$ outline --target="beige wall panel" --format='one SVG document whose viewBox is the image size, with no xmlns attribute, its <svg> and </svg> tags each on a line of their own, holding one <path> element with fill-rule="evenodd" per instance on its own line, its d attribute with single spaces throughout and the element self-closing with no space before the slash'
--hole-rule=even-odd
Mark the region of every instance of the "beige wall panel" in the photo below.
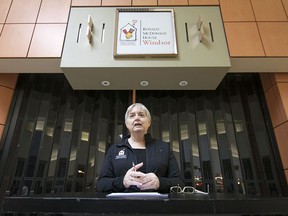
<svg viewBox="0 0 288 216">
<path fill-rule="evenodd" d="M 135 6 L 157 6 L 157 0 L 132 0 L 132 5 Z"/>
<path fill-rule="evenodd" d="M 35 30 L 32 40 L 29 52 L 28 57 L 61 57 L 61 54 L 65 35 L 66 25 L 67 24 L 37 24 Z"/>
<path fill-rule="evenodd" d="M 287 21 L 287 17 L 285 13 L 283 5 L 281 0 L 251 0 L 252 5 L 253 9 L 256 19 L 256 21 Z"/>
<path fill-rule="evenodd" d="M 217 0 L 189 0 L 189 5 L 219 5 L 219 1 Z"/>
<path fill-rule="evenodd" d="M 102 0 L 102 6 L 130 6 L 132 5 L 132 1 L 131 3 L 132 0 Z"/>
<path fill-rule="evenodd" d="M 260 73 L 260 75 L 259 73 L 262 85 L 264 92 L 265 92 L 272 87 L 271 76 L 271 74 L 269 73 Z"/>
<path fill-rule="evenodd" d="M 250 1 L 251 0 L 240 0 L 242 1 L 236 0 L 220 0 L 220 4 L 222 15 L 224 22 L 227 21 L 255 21 L 255 19 Z"/>
<path fill-rule="evenodd" d="M 17 57 L 27 57 L 28 50 L 32 35 L 34 26 L 36 24 L 6 24 L 3 29 L 0 39 L 0 57 L 6 57 L 10 58 Z"/>
<path fill-rule="evenodd" d="M 274 73 L 274 81 L 277 82 L 287 82 L 288 84 L 288 72 L 287 73 Z M 288 70 L 288 69 L 287 67 L 287 72 Z"/>
<path fill-rule="evenodd" d="M 6 18 L 8 14 L 8 13 L 12 0 L 1 0 L 0 3 L 0 23 L 5 23 Z"/>
<path fill-rule="evenodd" d="M 285 10 L 288 17 L 288 0 L 282 0 L 284 7 Z"/>
<path fill-rule="evenodd" d="M 243 56 L 249 57 L 250 56 L 265 56 L 265 54 L 262 45 L 259 33 L 255 22 L 239 22 L 227 23 L 228 22 L 224 23 L 230 54 L 230 56 L 234 57 Z"/>
<path fill-rule="evenodd" d="M 188 0 L 158 0 L 158 5 L 161 6 L 181 6 L 179 5 L 183 6 L 188 5 Z"/>
<path fill-rule="evenodd" d="M 0 120 L 0 124 L 5 125 L 7 116 L 10 106 L 11 101 L 13 96 L 14 90 L 1 86 L 0 87 Z"/>
<path fill-rule="evenodd" d="M 275 76 L 275 73 L 269 73 L 270 77 L 271 84 L 273 85 L 277 84 Z"/>
<path fill-rule="evenodd" d="M 1 139 L 2 140 L 3 133 L 4 129 L 4 125 L 1 125 L 0 123 L 0 152 L 3 148 L 2 143 Z"/>
<path fill-rule="evenodd" d="M 101 0 L 72 0 L 72 6 L 101 6 Z"/>
<path fill-rule="evenodd" d="M 13 0 L 7 19 L 6 23 L 35 23 L 36 21 L 40 6 L 41 2 L 41 0 L 24 0 L 26 1 L 20 0 Z"/>
<path fill-rule="evenodd" d="M 279 90 L 277 85 L 272 85 L 274 86 L 265 92 L 265 96 L 272 123 L 272 125 L 274 128 L 282 124 L 286 121 L 286 114 L 283 105 Z"/>
<path fill-rule="evenodd" d="M 15 89 L 18 77 L 18 74 L 0 74 L 0 86 L 7 87 L 13 89 Z"/>
<path fill-rule="evenodd" d="M 266 56 L 275 57 L 287 57 L 288 55 L 288 22 L 259 22 L 258 25 L 263 44 L 266 55 Z"/>
<path fill-rule="evenodd" d="M 286 116 L 285 117 L 283 120 L 284 121 L 288 121 L 288 83 L 277 83 L 280 95 L 284 108 Z M 288 157 L 288 154 L 287 155 Z"/>
<path fill-rule="evenodd" d="M 58 0 L 42 0 L 42 5 L 41 3 L 40 12 L 37 21 L 37 23 L 67 23 L 70 9 L 71 1 L 71 0 L 60 1 Z"/>
<path fill-rule="evenodd" d="M 274 129 L 277 142 L 279 150 L 281 157 L 282 162 L 284 169 L 288 169 L 288 156 L 287 158 L 288 152 L 288 146 L 287 142 L 288 138 L 288 122 L 286 122 L 286 123 Z"/>
</svg>

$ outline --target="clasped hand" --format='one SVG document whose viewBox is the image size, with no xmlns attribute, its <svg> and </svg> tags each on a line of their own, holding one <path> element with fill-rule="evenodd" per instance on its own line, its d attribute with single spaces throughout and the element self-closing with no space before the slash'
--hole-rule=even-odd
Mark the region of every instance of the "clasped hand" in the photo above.
<svg viewBox="0 0 288 216">
<path fill-rule="evenodd" d="M 146 174 L 137 170 L 141 167 L 143 166 L 143 162 L 138 164 L 137 164 L 128 170 L 125 175 L 123 181 L 125 188 L 129 188 L 131 185 L 135 185 L 136 186 L 142 190 L 146 190 L 151 189 L 156 190 L 159 188 L 160 184 L 158 177 L 153 173 L 148 173 Z"/>
</svg>

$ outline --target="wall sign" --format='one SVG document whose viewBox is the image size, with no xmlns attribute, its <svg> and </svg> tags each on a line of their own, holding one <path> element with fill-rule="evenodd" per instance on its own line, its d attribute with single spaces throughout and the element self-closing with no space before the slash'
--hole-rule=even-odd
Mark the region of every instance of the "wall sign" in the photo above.
<svg viewBox="0 0 288 216">
<path fill-rule="evenodd" d="M 115 34 L 114 53 L 114 57 L 166 57 L 170 57 L 177 56 L 177 43 L 175 29 L 174 13 L 173 9 L 117 9 L 116 14 L 116 25 Z"/>
</svg>

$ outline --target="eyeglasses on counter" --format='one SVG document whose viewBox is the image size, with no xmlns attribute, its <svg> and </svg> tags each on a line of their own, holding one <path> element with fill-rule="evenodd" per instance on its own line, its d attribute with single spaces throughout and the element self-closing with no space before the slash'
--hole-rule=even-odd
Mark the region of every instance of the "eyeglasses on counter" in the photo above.
<svg viewBox="0 0 288 216">
<path fill-rule="evenodd" d="M 175 194 L 203 194 L 208 195 L 209 193 L 209 183 L 207 186 L 207 192 L 201 191 L 202 190 L 197 190 L 197 189 L 191 186 L 186 186 L 183 188 L 182 188 L 178 185 L 179 186 L 174 186 L 170 187 L 170 193 Z"/>
</svg>

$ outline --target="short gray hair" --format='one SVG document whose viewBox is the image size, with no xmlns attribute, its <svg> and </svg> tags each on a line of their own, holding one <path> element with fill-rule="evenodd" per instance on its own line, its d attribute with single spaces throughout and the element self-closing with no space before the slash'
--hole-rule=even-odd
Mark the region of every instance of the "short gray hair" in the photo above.
<svg viewBox="0 0 288 216">
<path fill-rule="evenodd" d="M 149 121 L 151 124 L 151 115 L 149 111 L 146 107 L 146 106 L 141 103 L 135 103 L 131 105 L 127 108 L 127 110 L 125 114 L 125 124 L 127 120 L 132 109 L 135 107 L 142 111 L 144 111 L 145 115 L 146 114 Z"/>
</svg>

